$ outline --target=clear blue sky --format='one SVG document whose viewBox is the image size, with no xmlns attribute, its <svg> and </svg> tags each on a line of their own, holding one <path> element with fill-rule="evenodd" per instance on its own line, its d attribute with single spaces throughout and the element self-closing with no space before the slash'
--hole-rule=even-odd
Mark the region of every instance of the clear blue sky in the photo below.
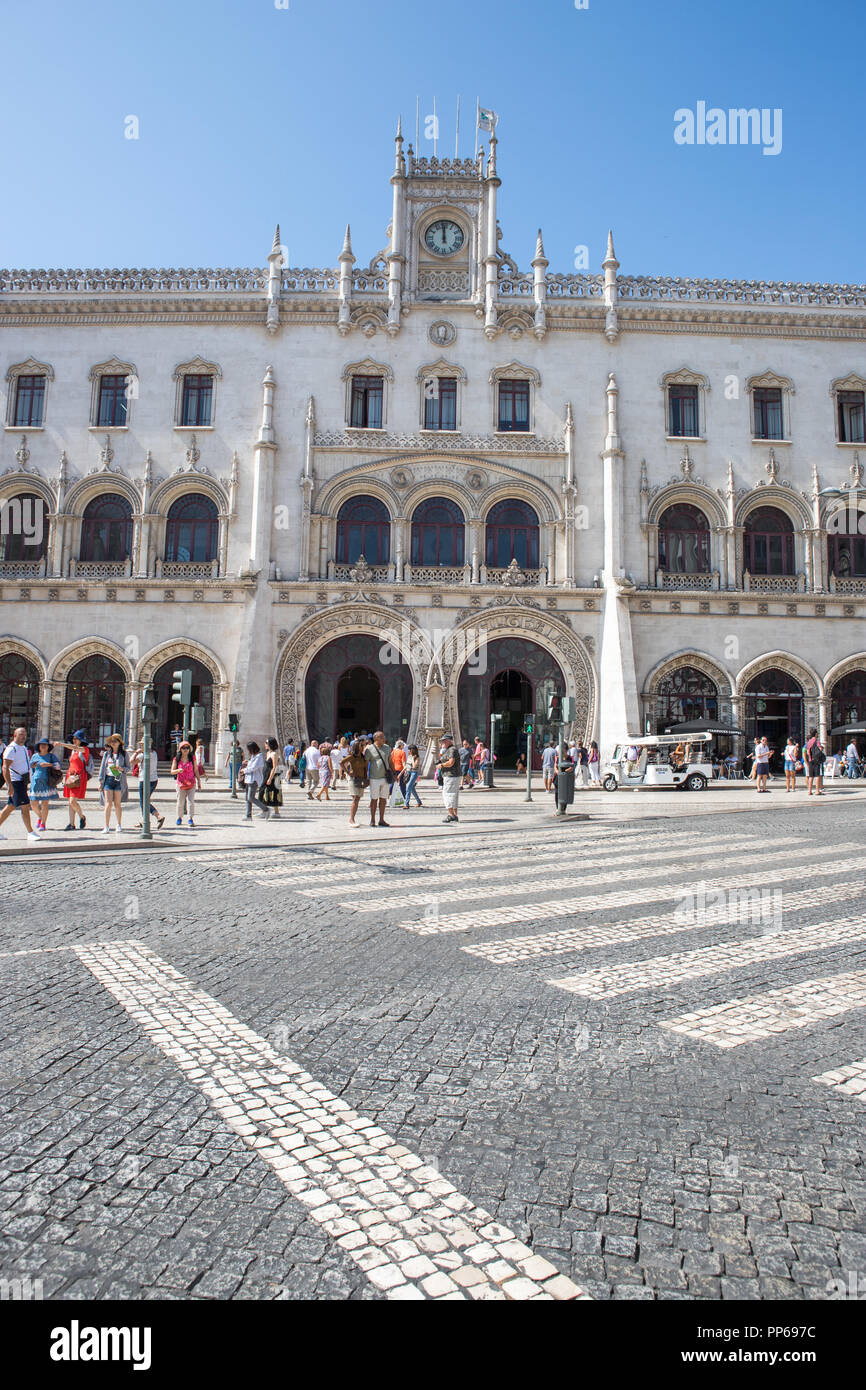
<svg viewBox="0 0 866 1390">
<path fill-rule="evenodd" d="M 270 0 L 158 0 L 134 5 L 48 0 L 36 7 L 6 2 L 3 18 L 4 75 L 0 95 L 6 150 L 0 222 L 0 264 L 10 267 L 263 266 L 277 219 L 294 266 L 335 265 L 348 219 L 359 264 L 383 247 L 390 209 L 394 127 L 401 111 L 407 136 L 414 134 L 416 95 L 422 98 L 422 129 L 436 95 L 443 153 L 453 154 L 456 97 L 462 97 L 461 155 L 473 152 L 475 98 L 499 112 L 502 247 L 527 269 L 541 223 L 552 272 L 572 270 L 575 245 L 587 244 L 597 272 L 610 224 L 623 272 L 866 283 L 863 157 L 865 0 L 592 0 L 580 11 L 571 0 L 426 0 L 378 0 L 292 0 L 281 10 Z M 673 141 L 674 111 L 701 102 L 720 107 L 782 108 L 783 147 L 774 158 L 751 146 L 679 146 Z M 138 116 L 140 139 L 124 139 L 124 118 Z"/>
</svg>

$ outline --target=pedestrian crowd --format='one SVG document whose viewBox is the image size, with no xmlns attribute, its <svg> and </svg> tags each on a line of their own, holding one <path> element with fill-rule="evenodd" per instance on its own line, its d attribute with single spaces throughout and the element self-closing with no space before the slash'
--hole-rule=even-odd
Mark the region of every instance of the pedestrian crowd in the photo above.
<svg viewBox="0 0 866 1390">
<path fill-rule="evenodd" d="M 423 805 L 418 788 L 423 759 L 418 747 L 398 738 L 391 746 L 382 730 L 371 733 L 347 733 L 332 741 L 313 739 L 305 746 L 291 738 L 281 748 L 275 736 L 246 744 L 246 755 L 235 745 L 225 759 L 231 790 L 243 788 L 246 824 L 252 822 L 254 809 L 264 820 L 279 819 L 286 789 L 296 782 L 309 801 L 329 801 L 337 788 L 349 793 L 349 827 L 357 830 L 362 801 L 368 804 L 370 827 L 389 827 L 386 813 L 407 813 Z M 89 781 L 97 784 L 103 835 L 123 833 L 123 811 L 130 799 L 129 778 L 139 777 L 138 795 L 142 826 L 146 796 L 150 819 L 160 830 L 166 821 L 152 801 L 159 779 L 156 749 L 151 749 L 146 769 L 142 745 L 129 752 L 120 733 L 111 733 L 100 747 L 89 743 L 86 729 L 77 729 L 66 742 L 41 736 L 28 748 L 26 728 L 18 727 L 2 751 L 2 775 L 8 802 L 0 811 L 0 828 L 18 810 L 30 842 L 38 842 L 46 830 L 54 802 L 65 807 L 64 832 L 86 829 L 85 803 Z M 483 738 L 463 738 L 458 746 L 450 734 L 443 734 L 434 761 L 434 777 L 442 797 L 445 824 L 458 823 L 459 795 L 490 783 L 496 758 Z M 801 749 L 794 736 L 788 738 L 783 755 L 786 792 L 796 792 L 798 772 L 804 774 L 807 795 L 823 796 L 825 769 L 852 778 L 866 776 L 866 766 L 853 735 L 843 753 L 830 760 L 815 728 Z M 172 732 L 170 774 L 176 794 L 175 828 L 195 829 L 196 799 L 207 776 L 205 743 L 199 736 L 193 745 L 177 726 Z M 541 752 L 544 791 L 554 794 L 560 773 L 573 770 L 576 789 L 598 786 L 600 779 L 599 745 L 578 737 L 567 741 L 562 758 L 553 739 Z M 759 793 L 767 793 L 773 752 L 766 736 L 755 739 L 750 775 Z M 517 759 L 517 774 L 526 774 L 526 755 L 521 750 Z M 632 766 L 639 756 L 638 747 L 625 750 Z"/>
</svg>

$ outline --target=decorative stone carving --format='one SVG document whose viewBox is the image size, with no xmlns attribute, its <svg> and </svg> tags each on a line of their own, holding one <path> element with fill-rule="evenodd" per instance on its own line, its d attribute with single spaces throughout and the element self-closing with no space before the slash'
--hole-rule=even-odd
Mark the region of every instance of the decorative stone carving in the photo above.
<svg viewBox="0 0 866 1390">
<path fill-rule="evenodd" d="M 428 327 L 428 340 L 437 347 L 447 347 L 456 340 L 457 331 L 454 325 L 446 320 L 437 320 Z"/>
<path fill-rule="evenodd" d="M 410 486 L 414 481 L 414 476 L 409 468 L 394 468 L 390 474 L 390 479 L 394 486 L 399 489 L 404 489 Z"/>
<path fill-rule="evenodd" d="M 563 440 L 520 433 L 496 435 L 478 435 L 434 431 L 413 433 L 398 433 L 376 430 L 374 434 L 375 449 L 435 453 L 454 452 L 463 453 L 478 451 L 486 454 L 565 455 L 566 448 Z M 318 431 L 313 438 L 313 447 L 323 449 L 355 450 L 369 453 L 374 440 L 366 437 L 370 432 L 364 430 Z"/>
</svg>

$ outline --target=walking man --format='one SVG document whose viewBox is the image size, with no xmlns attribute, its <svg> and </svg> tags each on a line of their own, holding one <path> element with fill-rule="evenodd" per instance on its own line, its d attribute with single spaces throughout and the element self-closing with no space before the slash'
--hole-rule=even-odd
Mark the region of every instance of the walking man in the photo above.
<svg viewBox="0 0 866 1390">
<path fill-rule="evenodd" d="M 754 770 L 758 793 L 767 792 L 767 782 L 769 774 L 769 766 L 770 750 L 766 736 L 762 737 L 755 745 L 755 765 Z"/>
<path fill-rule="evenodd" d="M 372 743 L 367 744 L 364 753 L 367 762 L 369 781 L 371 826 L 376 826 L 376 808 L 378 803 L 379 818 L 378 825 L 387 827 L 389 823 L 384 819 L 389 787 L 389 779 L 394 776 L 391 759 L 392 750 L 385 740 L 384 732 L 380 730 L 373 735 Z"/>
<path fill-rule="evenodd" d="M 859 756 L 856 742 L 853 735 L 846 749 L 845 756 L 847 767 L 847 774 L 850 780 L 858 776 Z"/>
<path fill-rule="evenodd" d="M 555 742 L 552 739 L 548 746 L 544 748 L 542 756 L 542 766 L 544 785 L 544 790 L 551 793 L 554 789 L 554 779 L 557 750 Z"/>
<path fill-rule="evenodd" d="M 29 842 L 40 842 L 40 837 L 33 829 L 31 820 L 28 781 L 30 767 L 30 758 L 25 744 L 26 730 L 23 726 L 14 730 L 12 742 L 4 749 L 2 760 L 2 775 L 8 795 L 8 803 L 0 813 L 0 826 L 17 808 L 21 812 Z M 6 840 L 7 836 L 0 834 L 0 839 Z"/>
<path fill-rule="evenodd" d="M 458 822 L 458 802 L 461 780 L 459 755 L 451 735 L 445 734 L 441 738 L 440 751 L 437 762 L 441 770 L 443 799 L 447 813 L 443 823 L 454 824 Z"/>
<path fill-rule="evenodd" d="M 473 788 L 473 751 L 468 739 L 464 738 L 459 753 L 459 759 L 461 778 L 461 789 L 469 790 Z"/>
<path fill-rule="evenodd" d="M 313 794 L 319 783 L 319 772 L 321 756 L 319 750 L 319 744 L 317 740 L 312 740 L 304 754 L 306 777 L 306 787 L 308 799 L 313 799 Z"/>
</svg>

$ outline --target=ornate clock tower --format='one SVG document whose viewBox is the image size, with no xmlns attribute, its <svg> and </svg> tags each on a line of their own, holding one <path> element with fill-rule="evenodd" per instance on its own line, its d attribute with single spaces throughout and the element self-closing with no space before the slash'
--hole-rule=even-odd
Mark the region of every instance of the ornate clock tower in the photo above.
<svg viewBox="0 0 866 1390">
<path fill-rule="evenodd" d="M 398 125 L 393 190 L 393 209 L 389 263 L 389 332 L 398 331 L 400 315 L 412 303 L 474 302 L 487 331 L 495 333 L 498 262 L 497 192 L 500 182 L 496 174 L 496 135 L 491 134 L 489 156 L 481 149 L 476 159 L 443 159 L 416 156 L 410 144 L 404 156 L 402 131 Z"/>
</svg>

